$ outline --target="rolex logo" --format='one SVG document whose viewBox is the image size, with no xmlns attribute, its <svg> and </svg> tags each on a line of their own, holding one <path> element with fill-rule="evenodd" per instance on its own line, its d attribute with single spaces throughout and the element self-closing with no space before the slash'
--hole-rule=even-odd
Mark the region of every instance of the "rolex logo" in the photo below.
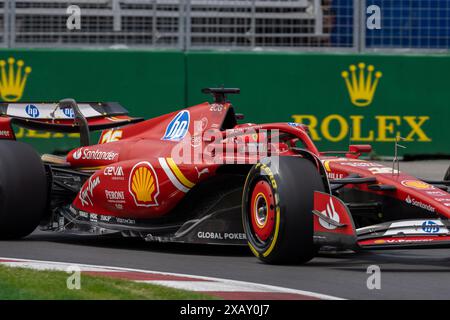
<svg viewBox="0 0 450 320">
<path fill-rule="evenodd" d="M 357 68 L 354 64 L 349 67 L 350 72 L 346 71 L 341 72 L 344 79 L 350 96 L 351 101 L 355 106 L 362 107 L 368 106 L 372 103 L 379 81 L 382 76 L 382 73 L 378 71 L 374 73 L 375 69 L 373 65 L 369 65 L 366 69 L 366 65 L 363 63 L 359 63 Z"/>
<path fill-rule="evenodd" d="M 21 99 L 26 83 L 28 76 L 31 71 L 31 67 L 28 66 L 24 68 L 24 60 L 19 60 L 16 62 L 14 58 L 10 57 L 7 61 L 3 60 L 0 60 L 0 96 L 3 101 L 11 102 L 15 102 Z"/>
</svg>

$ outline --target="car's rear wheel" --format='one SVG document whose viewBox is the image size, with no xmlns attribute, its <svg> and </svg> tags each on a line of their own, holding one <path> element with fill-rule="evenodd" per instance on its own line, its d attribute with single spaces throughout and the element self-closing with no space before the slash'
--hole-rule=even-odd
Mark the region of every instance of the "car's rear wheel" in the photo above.
<svg viewBox="0 0 450 320">
<path fill-rule="evenodd" d="M 45 169 L 39 155 L 29 145 L 15 141 L 0 141 L 0 239 L 17 239 L 26 236 L 35 230 L 39 223 L 47 206 L 47 181 Z"/>
<path fill-rule="evenodd" d="M 275 264 L 282 264 L 303 263 L 312 259 L 317 251 L 313 241 L 313 209 L 314 191 L 324 191 L 324 185 L 320 174 L 312 162 L 303 158 L 291 157 L 278 157 L 279 166 L 271 165 L 272 160 L 266 159 L 261 163 L 256 164 L 249 172 L 244 188 L 242 209 L 243 213 L 243 223 L 249 246 L 253 253 L 263 262 Z"/>
<path fill-rule="evenodd" d="M 444 177 L 444 181 L 450 181 L 450 165 Z"/>
</svg>

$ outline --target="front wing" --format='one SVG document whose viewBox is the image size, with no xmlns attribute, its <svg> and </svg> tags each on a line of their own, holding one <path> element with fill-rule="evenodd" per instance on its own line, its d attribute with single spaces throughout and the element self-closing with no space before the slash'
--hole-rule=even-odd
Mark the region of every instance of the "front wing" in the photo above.
<svg viewBox="0 0 450 320">
<path fill-rule="evenodd" d="M 392 221 L 356 229 L 349 209 L 339 198 L 322 192 L 315 192 L 314 211 L 314 235 L 316 243 L 323 246 L 332 246 L 344 249 L 387 249 L 410 248 L 450 247 L 450 224 L 447 220 L 437 219 L 415 219 Z"/>
</svg>

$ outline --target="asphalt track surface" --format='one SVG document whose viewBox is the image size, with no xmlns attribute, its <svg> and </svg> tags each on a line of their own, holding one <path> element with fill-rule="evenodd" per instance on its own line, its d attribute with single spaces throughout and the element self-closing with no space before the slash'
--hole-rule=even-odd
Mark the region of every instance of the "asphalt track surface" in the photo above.
<svg viewBox="0 0 450 320">
<path fill-rule="evenodd" d="M 0 242 L 0 257 L 6 257 L 78 263 L 123 267 L 215 277 L 261 283 L 308 291 L 350 299 L 450 299 L 450 249 L 410 250 L 370 251 L 359 253 L 323 253 L 304 266 L 272 266 L 259 263 L 245 247 L 201 246 L 147 243 L 141 240 L 107 236 L 102 237 L 92 236 L 74 236 L 41 232 L 37 231 L 21 241 Z M 401 170 L 425 178 L 441 180 L 450 163 L 449 160 L 402 163 Z M 367 266 L 376 265 L 381 268 L 381 290 L 368 290 L 367 285 Z"/>
</svg>

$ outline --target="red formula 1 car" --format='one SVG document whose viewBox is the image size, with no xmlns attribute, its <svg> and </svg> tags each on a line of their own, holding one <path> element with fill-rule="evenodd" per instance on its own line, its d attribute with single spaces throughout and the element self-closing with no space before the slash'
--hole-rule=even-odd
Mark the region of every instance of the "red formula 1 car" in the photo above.
<svg viewBox="0 0 450 320">
<path fill-rule="evenodd" d="M 255 256 L 268 263 L 301 263 L 312 259 L 320 247 L 351 249 L 450 246 L 450 215 L 449 172 L 443 181 L 423 181 L 392 168 L 369 161 L 359 160 L 360 155 L 371 150 L 370 146 L 353 145 L 344 154 L 319 152 L 308 135 L 308 127 L 297 123 L 237 124 L 242 118 L 227 100 L 225 95 L 239 93 L 238 89 L 208 88 L 203 91 L 214 96 L 214 103 L 204 103 L 149 120 L 129 117 L 125 109 L 115 103 L 77 103 L 69 98 L 58 103 L 28 103 L 0 104 L 0 239 L 11 239 L 26 236 L 38 226 L 47 231 L 97 234 L 120 233 L 124 236 L 139 237 L 149 241 L 248 245 Z M 64 156 L 39 155 L 28 145 L 15 141 L 12 124 L 34 129 L 64 132 L 80 132 L 81 146 Z M 103 130 L 98 144 L 90 144 L 90 131 Z"/>
</svg>

